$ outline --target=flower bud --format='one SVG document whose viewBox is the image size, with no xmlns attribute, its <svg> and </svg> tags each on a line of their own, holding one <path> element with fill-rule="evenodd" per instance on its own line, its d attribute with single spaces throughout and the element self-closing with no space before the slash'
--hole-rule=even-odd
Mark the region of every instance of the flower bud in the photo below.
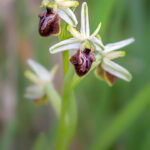
<svg viewBox="0 0 150 150">
<path fill-rule="evenodd" d="M 113 86 L 116 81 L 118 78 L 115 76 L 104 70 L 101 66 L 102 65 L 98 65 L 95 71 L 95 74 L 97 78 L 106 82 L 106 84 L 107 82 L 109 86 Z"/>
<path fill-rule="evenodd" d="M 74 65 L 75 70 L 78 76 L 82 77 L 83 76 L 90 70 L 92 64 L 95 60 L 95 56 L 93 54 L 91 50 L 86 48 L 86 49 L 83 50 L 85 51 L 78 50 L 75 55 L 74 55 L 70 58 L 70 62 Z"/>
<path fill-rule="evenodd" d="M 39 25 L 39 34 L 44 37 L 46 37 L 52 35 L 58 34 L 60 31 L 59 18 L 58 14 L 55 14 L 52 8 L 47 7 L 46 9 L 47 9 L 46 11 L 39 14 L 38 17 L 40 18 Z"/>
</svg>

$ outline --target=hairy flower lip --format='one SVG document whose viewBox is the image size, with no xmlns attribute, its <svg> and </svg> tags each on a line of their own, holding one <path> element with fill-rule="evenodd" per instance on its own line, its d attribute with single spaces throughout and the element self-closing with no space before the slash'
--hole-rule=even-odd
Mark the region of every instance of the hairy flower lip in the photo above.
<svg viewBox="0 0 150 150">
<path fill-rule="evenodd" d="M 60 32 L 59 17 L 57 14 L 55 14 L 53 9 L 48 7 L 46 7 L 46 11 L 41 13 L 38 15 L 40 19 L 39 24 L 39 34 L 44 37 L 49 37 L 47 36 L 58 34 Z"/>
<path fill-rule="evenodd" d="M 76 55 L 73 55 L 70 59 L 70 61 L 73 65 L 75 69 L 75 71 L 79 77 L 81 77 L 88 73 L 88 71 L 89 71 L 91 67 L 93 62 L 96 60 L 95 57 L 92 52 L 91 49 L 85 48 L 82 52 L 80 49 L 74 54 Z"/>
</svg>

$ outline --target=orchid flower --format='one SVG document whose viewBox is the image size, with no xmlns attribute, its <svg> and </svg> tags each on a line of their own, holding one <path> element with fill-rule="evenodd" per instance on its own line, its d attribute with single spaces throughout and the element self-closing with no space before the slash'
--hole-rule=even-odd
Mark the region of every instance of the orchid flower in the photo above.
<svg viewBox="0 0 150 150">
<path fill-rule="evenodd" d="M 43 0 L 41 4 L 41 7 L 48 7 L 54 10 L 55 14 L 59 14 L 57 15 L 62 19 L 68 24 L 72 26 L 77 27 L 75 26 L 79 23 L 78 22 L 75 15 L 71 9 L 69 8 L 73 7 L 77 7 L 79 5 L 78 1 L 72 0 Z"/>
<path fill-rule="evenodd" d="M 30 67 L 33 71 L 33 72 L 29 70 L 28 69 L 25 73 L 25 75 L 32 83 L 33 81 L 33 85 L 29 86 L 26 91 L 25 97 L 36 101 L 37 102 L 44 102 L 46 100 L 46 96 L 45 89 L 46 85 L 51 84 L 54 78 L 55 72 L 56 74 L 57 66 L 56 66 L 50 71 L 49 71 L 41 65 L 34 61 L 30 59 L 29 58 L 28 63 Z"/>
<path fill-rule="evenodd" d="M 74 37 L 69 39 L 68 39 L 61 42 L 49 48 L 50 53 L 54 54 L 60 52 L 67 50 L 77 50 L 79 49 L 84 50 L 85 48 L 92 49 L 96 51 L 101 51 L 103 49 L 104 45 L 103 45 L 101 40 L 99 40 L 96 36 L 98 33 L 101 27 L 101 23 L 100 23 L 95 31 L 91 36 L 90 33 L 89 20 L 88 11 L 88 7 L 86 2 L 85 1 L 82 5 L 81 14 L 81 29 L 79 33 L 74 27 L 70 25 L 68 26 L 68 30 L 71 34 Z"/>
<path fill-rule="evenodd" d="M 111 86 L 112 86 L 114 82 L 115 82 L 117 78 L 120 78 L 126 81 L 131 81 L 132 77 L 132 75 L 126 69 L 111 60 L 118 58 L 118 57 L 122 57 L 126 54 L 125 53 L 124 51 L 115 51 L 126 46 L 134 42 L 135 41 L 134 38 L 130 38 L 119 42 L 108 44 L 104 46 L 104 51 L 103 51 L 98 54 L 97 54 L 100 59 L 100 62 L 95 72 L 97 77 L 102 80 L 108 81 L 106 82 Z"/>
</svg>

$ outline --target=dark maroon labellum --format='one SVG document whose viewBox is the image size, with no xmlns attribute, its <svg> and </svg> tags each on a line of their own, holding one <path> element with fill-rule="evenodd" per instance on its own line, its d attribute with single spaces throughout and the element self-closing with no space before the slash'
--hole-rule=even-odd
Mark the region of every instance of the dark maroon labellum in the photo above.
<svg viewBox="0 0 150 150">
<path fill-rule="evenodd" d="M 47 7 L 46 10 L 47 8 L 47 10 L 39 14 L 38 17 L 40 18 L 39 25 L 39 34 L 44 37 L 46 37 L 54 34 L 58 34 L 60 30 L 59 19 L 59 18 L 58 14 L 55 14 L 53 10 L 53 9 Z"/>
<path fill-rule="evenodd" d="M 93 54 L 91 50 L 86 48 L 84 51 L 82 51 L 78 50 L 75 55 L 74 55 L 70 58 L 70 62 L 74 65 L 75 70 L 78 76 L 82 77 L 83 76 L 90 70 L 92 64 L 95 60 L 95 56 Z"/>
</svg>

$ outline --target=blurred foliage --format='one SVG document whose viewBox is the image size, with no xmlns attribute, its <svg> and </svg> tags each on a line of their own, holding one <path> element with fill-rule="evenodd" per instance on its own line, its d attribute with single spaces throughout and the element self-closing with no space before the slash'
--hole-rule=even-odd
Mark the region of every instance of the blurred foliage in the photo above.
<svg viewBox="0 0 150 150">
<path fill-rule="evenodd" d="M 74 140 L 70 149 L 86 150 L 90 148 L 90 150 L 149 150 L 150 148 L 150 87 L 146 85 L 150 83 L 150 68 L 149 66 L 150 46 L 149 42 L 150 38 L 150 0 L 87 0 L 89 6 L 90 24 L 93 31 L 101 20 L 102 26 L 100 33 L 104 43 L 108 43 L 118 41 L 132 36 L 136 39 L 135 43 L 125 49 L 128 55 L 123 59 L 117 60 L 124 66 L 130 70 L 133 75 L 133 80 L 129 84 L 119 79 L 112 88 L 108 87 L 104 82 L 98 81 L 91 72 L 76 88 L 75 95 L 76 95 L 78 110 L 78 124 Z M 61 64 L 60 55 L 49 55 L 48 48 L 56 41 L 56 37 L 45 38 L 41 38 L 38 33 L 38 19 L 37 15 L 41 12 L 40 7 L 40 0 L 36 1 L 28 0 L 12 0 L 12 2 L 6 1 L 1 3 L 6 3 L 5 8 L 7 11 L 0 10 L 0 41 L 1 45 L 0 50 L 0 122 L 0 150 L 47 150 L 50 146 L 52 150 L 55 142 L 57 128 L 58 124 L 50 105 L 45 105 L 38 107 L 34 106 L 33 102 L 24 98 L 24 91 L 28 81 L 24 77 L 24 71 L 26 67 L 26 60 L 31 57 L 35 59 L 50 69 L 55 63 L 59 63 L 61 71 Z M 60 88 L 62 81 L 59 79 L 56 83 L 56 89 Z M 8 36 L 10 28 L 16 31 Z M 13 63 L 15 64 L 11 71 L 8 66 Z M 9 99 L 15 97 L 14 106 Z M 80 16 L 80 6 L 76 11 L 78 16 Z M 13 113 L 8 111 L 13 106 Z M 12 48 L 9 52 L 8 44 Z M 13 78 L 17 85 L 13 85 Z M 11 89 L 5 87 L 13 87 Z M 13 46 L 12 42 L 15 42 Z M 4 91 L 8 89 L 10 91 Z"/>
</svg>

